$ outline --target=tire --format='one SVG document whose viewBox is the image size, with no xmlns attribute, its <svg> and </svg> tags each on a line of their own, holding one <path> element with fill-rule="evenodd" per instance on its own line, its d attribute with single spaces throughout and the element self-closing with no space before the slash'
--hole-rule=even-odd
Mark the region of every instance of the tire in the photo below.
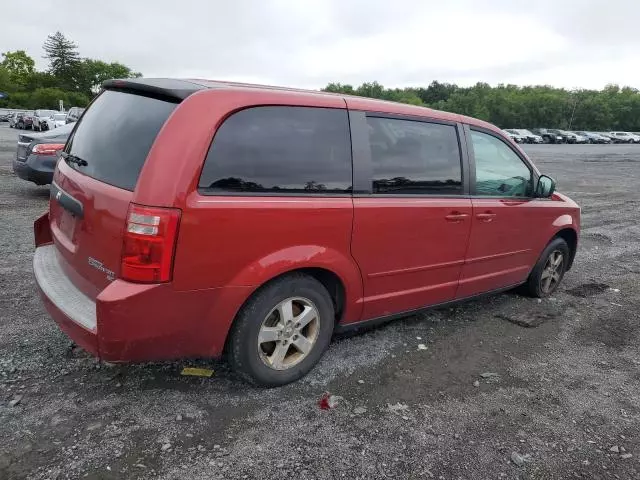
<svg viewBox="0 0 640 480">
<path fill-rule="evenodd" d="M 239 377 L 255 385 L 266 387 L 281 386 L 299 379 L 309 372 L 317 363 L 330 343 L 335 324 L 335 315 L 332 299 L 323 285 L 314 278 L 304 274 L 289 274 L 268 283 L 253 294 L 237 315 L 230 333 L 226 350 L 229 364 Z M 288 315 L 279 313 L 278 306 L 291 301 L 292 306 L 290 319 L 292 323 L 289 327 L 282 328 L 283 318 Z M 310 313 L 305 317 L 315 315 L 301 330 L 295 330 L 296 319 L 304 318 L 300 310 L 302 306 Z M 295 346 L 297 336 L 299 342 L 301 337 L 309 338 L 313 337 L 309 351 L 305 354 Z M 272 330 L 265 333 L 265 338 L 271 338 L 279 329 L 281 340 L 259 342 L 259 336 L 263 329 Z M 276 350 L 285 352 L 280 363 Z"/>
<path fill-rule="evenodd" d="M 527 281 L 520 289 L 522 293 L 535 298 L 542 298 L 550 296 L 556 291 L 564 276 L 570 257 L 570 250 L 568 245 L 564 239 L 557 237 L 552 240 L 545 248 L 531 272 Z M 549 288 L 546 288 L 549 276 L 544 274 L 549 273 L 549 263 L 554 261 L 550 258 L 558 254 L 558 252 L 561 256 L 561 263 L 555 267 L 556 278 L 550 282 Z"/>
</svg>

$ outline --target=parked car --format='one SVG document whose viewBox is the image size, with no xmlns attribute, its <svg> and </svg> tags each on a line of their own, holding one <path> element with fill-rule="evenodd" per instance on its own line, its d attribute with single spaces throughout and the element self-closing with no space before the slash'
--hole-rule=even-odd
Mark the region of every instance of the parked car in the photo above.
<svg viewBox="0 0 640 480">
<path fill-rule="evenodd" d="M 33 128 L 34 113 L 32 112 L 28 112 L 30 113 L 24 113 L 22 117 L 21 122 L 18 122 L 18 127 L 19 129 L 23 129 L 32 130 Z"/>
<path fill-rule="evenodd" d="M 578 131 L 576 133 L 586 138 L 588 143 L 595 144 L 600 144 L 611 143 L 611 139 L 609 138 L 594 132 Z"/>
<path fill-rule="evenodd" d="M 543 143 L 550 143 L 554 144 L 561 143 L 566 143 L 566 138 L 551 129 L 540 128 L 536 128 L 531 130 L 534 134 L 538 135 L 543 138 Z"/>
<path fill-rule="evenodd" d="M 527 137 L 518 132 L 517 130 L 513 129 L 505 129 L 504 132 L 517 143 L 527 143 Z"/>
<path fill-rule="evenodd" d="M 621 143 L 615 137 L 610 134 L 610 132 L 593 132 L 605 138 L 610 140 L 610 143 Z"/>
<path fill-rule="evenodd" d="M 55 113 L 55 114 L 51 116 L 50 120 L 51 128 L 57 128 L 63 126 L 67 124 L 66 122 L 67 114 L 63 113 Z"/>
<path fill-rule="evenodd" d="M 500 129 L 482 121 L 430 109 L 372 99 L 234 83 L 156 79 L 130 79 L 104 82 L 103 89 L 76 125 L 54 172 L 48 212 L 35 221 L 34 274 L 46 308 L 64 332 L 86 351 L 112 362 L 219 356 L 225 351 L 233 369 L 242 377 L 262 386 L 278 386 L 302 377 L 318 362 L 335 331 L 361 328 L 367 324 L 517 286 L 536 298 L 552 295 L 573 262 L 579 232 L 580 208 L 569 197 L 556 192 L 554 180 L 540 173 L 523 152 L 515 147 Z"/>
<path fill-rule="evenodd" d="M 60 112 L 53 110 L 46 110 L 40 109 L 35 111 L 33 117 L 33 130 L 38 131 L 45 131 L 51 128 L 50 122 L 53 115 Z"/>
<path fill-rule="evenodd" d="M 589 143 L 588 141 L 588 137 L 584 135 L 579 134 L 578 132 L 572 131 L 566 131 L 566 133 L 572 140 L 573 141 L 569 143 L 584 144 Z"/>
<path fill-rule="evenodd" d="M 68 110 L 66 119 L 66 123 L 72 123 L 77 122 L 77 121 L 85 110 L 84 108 L 77 107 L 73 107 Z"/>
<path fill-rule="evenodd" d="M 640 143 L 640 137 L 628 132 L 610 132 L 611 137 L 616 139 L 620 143 Z"/>
<path fill-rule="evenodd" d="M 515 131 L 526 138 L 526 142 L 529 143 L 538 144 L 543 143 L 543 138 L 540 136 L 535 134 L 528 130 L 524 129 L 515 129 Z"/>
<path fill-rule="evenodd" d="M 561 143 L 577 143 L 577 139 L 575 135 L 570 132 L 564 130 L 558 129 L 549 129 L 548 131 L 559 136 L 563 139 Z"/>
<path fill-rule="evenodd" d="M 22 179 L 41 185 L 50 184 L 53 178 L 53 174 L 58 157 L 64 146 L 73 128 L 73 125 L 65 126 L 41 133 L 23 133 L 19 135 L 18 140 L 16 156 L 13 162 L 13 170 L 16 175 Z"/>
<path fill-rule="evenodd" d="M 14 112 L 14 113 L 10 115 L 8 119 L 10 129 L 11 128 L 17 128 L 18 119 L 22 117 L 23 114 L 20 112 Z"/>
<path fill-rule="evenodd" d="M 12 114 L 12 112 L 8 112 L 6 113 L 0 114 L 0 122 L 8 122 L 9 120 L 9 118 Z"/>
</svg>

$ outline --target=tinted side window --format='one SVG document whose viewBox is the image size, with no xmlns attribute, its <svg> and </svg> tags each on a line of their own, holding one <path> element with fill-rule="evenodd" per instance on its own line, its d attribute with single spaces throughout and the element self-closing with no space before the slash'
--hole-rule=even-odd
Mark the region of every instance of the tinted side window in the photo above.
<svg viewBox="0 0 640 480">
<path fill-rule="evenodd" d="M 461 159 L 457 133 L 454 126 L 405 120 L 371 117 L 367 118 L 371 148 L 373 172 L 373 193 L 421 194 L 462 194 L 462 182 Z"/>
<path fill-rule="evenodd" d="M 489 196 L 512 196 L 521 197 L 530 195 L 532 182 L 532 172 L 514 151 L 503 142 L 494 136 L 471 130 L 471 136 L 475 157 L 476 179 L 476 195 Z"/>
<path fill-rule="evenodd" d="M 217 131 L 207 156 L 198 186 L 209 191 L 232 192 L 335 193 L 351 192 L 352 183 L 351 149 L 347 110 L 323 108 L 276 106 L 247 108 L 230 116 Z"/>
</svg>

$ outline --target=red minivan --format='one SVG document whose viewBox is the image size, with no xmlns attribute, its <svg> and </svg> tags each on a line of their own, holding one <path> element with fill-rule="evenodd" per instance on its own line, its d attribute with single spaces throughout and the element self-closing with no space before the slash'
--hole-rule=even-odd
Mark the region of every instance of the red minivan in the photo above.
<svg viewBox="0 0 640 480">
<path fill-rule="evenodd" d="M 233 368 L 248 381 L 272 387 L 299 379 L 317 363 L 335 332 L 518 286 L 529 295 L 541 297 L 552 294 L 575 259 L 581 210 L 571 199 L 554 191 L 554 180 L 539 173 L 521 149 L 492 124 L 459 115 L 384 101 L 317 92 L 199 80 L 139 79 L 109 81 L 77 123 L 58 162 L 51 188 L 50 211 L 35 222 L 34 274 L 48 312 L 78 345 L 107 362 L 127 362 L 226 355 Z"/>
</svg>

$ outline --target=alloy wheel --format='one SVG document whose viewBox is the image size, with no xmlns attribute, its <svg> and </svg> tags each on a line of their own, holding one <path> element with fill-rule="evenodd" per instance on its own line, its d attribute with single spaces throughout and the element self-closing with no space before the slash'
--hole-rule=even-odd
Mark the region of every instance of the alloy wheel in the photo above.
<svg viewBox="0 0 640 480">
<path fill-rule="evenodd" d="M 540 278 L 540 289 L 546 294 L 551 294 L 557 287 L 562 277 L 564 262 L 564 256 L 562 252 L 558 250 L 554 250 L 549 256 L 546 262 Z"/>
<path fill-rule="evenodd" d="M 316 343 L 320 329 L 320 318 L 318 310 L 311 300 L 301 297 L 292 297 L 284 300 L 271 310 L 262 323 L 258 335 L 258 348 L 260 357 L 264 364 L 270 368 L 277 370 L 286 370 L 301 362 L 309 355 Z"/>
</svg>

